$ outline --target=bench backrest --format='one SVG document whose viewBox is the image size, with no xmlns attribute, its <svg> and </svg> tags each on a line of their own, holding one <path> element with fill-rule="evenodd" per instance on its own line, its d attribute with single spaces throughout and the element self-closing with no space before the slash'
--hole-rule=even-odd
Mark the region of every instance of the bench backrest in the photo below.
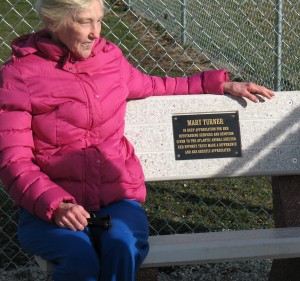
<svg viewBox="0 0 300 281">
<path fill-rule="evenodd" d="M 155 97 L 141 100 L 129 101 L 127 110 L 125 134 L 134 145 L 136 153 L 140 159 L 144 169 L 146 181 L 154 181 L 249 176 L 295 175 L 300 173 L 300 91 L 292 92 L 278 92 L 272 100 L 262 101 L 256 104 L 244 99 L 234 98 L 230 96 L 202 95 Z M 216 151 L 225 151 L 237 149 L 235 136 L 226 127 L 222 120 L 229 112 L 235 119 L 238 114 L 238 122 L 233 121 L 234 126 L 238 123 L 240 132 L 241 150 L 241 156 L 219 157 L 222 153 L 218 153 L 218 157 L 210 156 Z M 182 114 L 187 114 L 192 121 L 183 127 L 180 124 L 175 141 L 173 133 L 173 119 L 178 116 L 182 119 Z M 178 152 L 185 154 L 195 154 L 213 158 L 178 160 Z M 202 126 L 197 126 L 197 120 L 202 119 Z M 206 125 L 203 119 L 208 120 Z M 203 115 L 208 114 L 213 113 L 213 115 Z"/>
</svg>

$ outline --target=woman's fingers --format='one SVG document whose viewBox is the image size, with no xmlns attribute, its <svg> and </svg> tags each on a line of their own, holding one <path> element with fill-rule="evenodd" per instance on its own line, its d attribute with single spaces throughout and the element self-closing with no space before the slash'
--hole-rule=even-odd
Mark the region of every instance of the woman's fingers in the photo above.
<svg viewBox="0 0 300 281">
<path fill-rule="evenodd" d="M 90 216 L 88 212 L 81 206 L 76 204 L 62 202 L 59 206 L 54 212 L 53 217 L 55 221 L 55 222 L 59 227 L 68 228 L 74 231 L 78 230 L 82 230 L 86 227 L 88 223 L 87 220 Z"/>
</svg>

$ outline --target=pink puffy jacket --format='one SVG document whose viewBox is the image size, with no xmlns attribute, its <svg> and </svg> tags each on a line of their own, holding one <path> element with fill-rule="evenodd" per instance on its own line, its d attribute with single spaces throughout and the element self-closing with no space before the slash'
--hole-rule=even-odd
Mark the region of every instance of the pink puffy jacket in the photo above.
<svg viewBox="0 0 300 281">
<path fill-rule="evenodd" d="M 229 80 L 226 71 L 210 71 L 196 74 L 188 78 L 152 77 L 140 72 L 125 59 L 118 47 L 102 38 L 95 43 L 91 56 L 84 60 L 78 60 L 66 49 L 52 41 L 47 31 L 43 30 L 34 34 L 22 36 L 13 42 L 13 54 L 11 60 L 0 69 L 0 177 L 15 203 L 43 219 L 50 221 L 54 210 L 62 201 L 78 203 L 90 211 L 99 209 L 105 205 L 126 198 L 144 202 L 146 193 L 142 168 L 131 144 L 124 136 L 124 118 L 127 100 L 143 98 L 156 95 L 196 94 L 207 93 L 222 94 L 221 83 Z"/>
</svg>

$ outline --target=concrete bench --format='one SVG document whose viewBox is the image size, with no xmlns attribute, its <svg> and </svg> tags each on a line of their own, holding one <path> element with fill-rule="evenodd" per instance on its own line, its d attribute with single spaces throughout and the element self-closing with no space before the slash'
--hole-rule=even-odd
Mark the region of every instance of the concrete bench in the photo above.
<svg viewBox="0 0 300 281">
<path fill-rule="evenodd" d="M 300 92 L 278 92 L 275 98 L 255 104 L 249 101 L 228 96 L 201 95 L 183 96 L 154 97 L 143 100 L 129 101 L 126 118 L 126 135 L 132 142 L 143 166 L 147 182 L 215 178 L 264 176 L 300 175 Z M 167 235 L 150 237 L 150 251 L 143 265 L 145 267 L 154 267 L 174 265 L 193 264 L 253 259 L 271 259 L 300 257 L 300 228 L 294 227 L 268 229 Z M 40 266 L 47 271 L 53 270 L 53 265 L 36 257 Z"/>
</svg>

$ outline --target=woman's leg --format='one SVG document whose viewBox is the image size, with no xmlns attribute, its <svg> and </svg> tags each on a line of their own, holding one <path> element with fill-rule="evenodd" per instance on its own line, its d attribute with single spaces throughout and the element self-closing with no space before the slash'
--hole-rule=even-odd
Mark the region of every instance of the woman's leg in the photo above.
<svg viewBox="0 0 300 281">
<path fill-rule="evenodd" d="M 18 228 L 18 234 L 19 240 L 23 248 L 30 254 L 39 256 L 56 264 L 55 272 L 53 273 L 52 278 L 55 281 L 97 281 L 99 274 L 99 259 L 94 249 L 89 236 L 86 232 L 80 231 L 73 231 L 57 227 L 56 225 L 42 220 L 24 210 L 21 210 Z"/>
<path fill-rule="evenodd" d="M 98 228 L 91 228 L 91 231 L 97 252 L 99 252 L 100 260 L 100 281 L 135 281 L 135 274 L 141 265 L 147 254 L 149 249 L 148 240 L 148 222 L 145 212 L 138 202 L 130 200 L 123 200 L 123 201 L 106 206 L 96 213 L 97 217 L 108 213 L 111 217 L 111 227 L 109 230 L 105 230 Z"/>
</svg>

